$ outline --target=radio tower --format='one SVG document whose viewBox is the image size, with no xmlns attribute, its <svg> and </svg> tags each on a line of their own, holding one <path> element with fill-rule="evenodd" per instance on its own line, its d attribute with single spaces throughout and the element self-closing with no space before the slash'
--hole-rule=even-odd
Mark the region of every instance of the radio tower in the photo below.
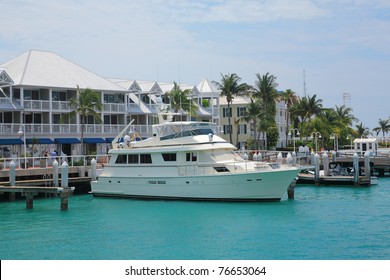
<svg viewBox="0 0 390 280">
<path fill-rule="evenodd" d="M 352 108 L 350 107 L 351 103 L 350 105 L 351 101 L 351 94 L 349 93 L 343 93 L 343 103 L 346 108 Z"/>
<path fill-rule="evenodd" d="M 305 73 L 305 69 L 303 69 L 303 87 L 304 97 L 306 97 L 306 86 Z"/>
</svg>

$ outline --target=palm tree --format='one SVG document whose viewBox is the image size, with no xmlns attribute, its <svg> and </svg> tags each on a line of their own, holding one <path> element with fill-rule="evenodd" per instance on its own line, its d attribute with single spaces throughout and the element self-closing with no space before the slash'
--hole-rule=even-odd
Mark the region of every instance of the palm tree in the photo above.
<svg viewBox="0 0 390 280">
<path fill-rule="evenodd" d="M 353 110 L 350 108 L 343 105 L 339 107 L 336 104 L 335 108 L 334 112 L 335 112 L 338 118 L 339 123 L 345 126 L 352 126 L 352 122 L 355 121 L 357 121 L 357 119 L 352 113 Z"/>
<path fill-rule="evenodd" d="M 299 102 L 300 99 L 299 96 L 297 96 L 295 92 L 290 89 L 285 90 L 287 91 L 282 92 L 280 96 L 280 100 L 284 101 L 286 106 L 286 113 L 285 117 L 286 123 L 286 132 L 285 130 L 286 138 L 286 144 L 287 146 L 287 142 L 289 130 L 290 112 L 290 111 L 295 103 Z"/>
<path fill-rule="evenodd" d="M 253 89 L 254 91 L 252 96 L 261 100 L 265 111 L 270 114 L 274 117 L 276 112 L 276 105 L 275 101 L 280 97 L 276 89 L 278 85 L 276 82 L 276 76 L 272 75 L 267 72 L 261 76 L 258 72 L 256 75 L 257 79 L 255 82 L 255 86 Z"/>
<path fill-rule="evenodd" d="M 268 73 L 261 75 L 258 72 L 256 75 L 257 79 L 255 82 L 255 86 L 253 89 L 253 97 L 254 97 L 261 101 L 263 111 L 264 115 L 264 119 L 260 120 L 259 127 L 260 131 L 263 131 L 263 144 L 266 140 L 266 133 L 268 129 L 276 125 L 275 121 L 276 107 L 276 100 L 280 97 L 276 89 L 277 85 L 276 80 L 276 76 L 272 75 Z"/>
<path fill-rule="evenodd" d="M 230 74 L 223 75 L 221 72 L 221 81 L 220 83 L 215 81 L 213 83 L 217 86 L 220 91 L 221 89 L 221 96 L 227 97 L 226 98 L 226 99 L 228 106 L 228 120 L 229 128 L 231 128 L 231 105 L 235 96 L 238 96 L 247 94 L 247 90 L 249 89 L 248 85 L 245 83 L 238 83 L 242 80 L 241 79 L 236 73 Z M 230 139 L 230 143 L 233 143 L 232 138 L 232 129 L 229 130 Z"/>
<path fill-rule="evenodd" d="M 379 126 L 374 128 L 373 131 L 376 131 L 378 136 L 381 131 L 382 131 L 383 139 L 382 141 L 384 141 L 386 132 L 387 133 L 390 132 L 390 119 L 385 120 L 379 119 Z"/>
<path fill-rule="evenodd" d="M 170 99 L 170 103 L 172 108 L 175 113 L 178 113 L 180 109 L 186 111 L 186 112 L 190 112 L 191 116 L 196 115 L 196 112 L 198 108 L 197 104 L 191 99 L 189 97 L 191 91 L 190 89 L 182 90 L 181 89 L 179 85 L 175 82 L 174 81 L 174 85 L 171 91 L 166 93 Z M 182 117 L 181 115 L 181 119 L 182 121 Z"/>
<path fill-rule="evenodd" d="M 320 115 L 321 111 L 323 110 L 322 105 L 322 99 L 317 99 L 316 95 L 311 96 L 313 97 L 307 96 L 303 97 L 300 102 L 296 109 L 298 111 L 294 112 L 299 115 L 301 119 L 302 126 L 302 130 L 306 128 L 306 136 L 308 136 L 311 132 L 310 121 L 313 116 L 317 116 Z"/>
<path fill-rule="evenodd" d="M 261 103 L 258 101 L 254 102 L 252 98 L 251 99 L 251 103 L 248 104 L 245 111 L 244 116 L 241 117 L 241 119 L 248 123 L 252 122 L 254 130 L 255 148 L 256 149 L 258 149 L 258 143 L 257 128 L 258 120 L 261 119 L 263 112 Z"/>
<path fill-rule="evenodd" d="M 98 93 L 88 88 L 84 89 L 82 92 L 77 84 L 77 93 L 76 98 L 69 99 L 69 104 L 70 108 L 74 108 L 74 110 L 63 114 L 60 119 L 60 122 L 63 123 L 70 119 L 78 116 L 80 117 L 81 131 L 81 137 L 82 153 L 85 154 L 84 139 L 84 133 L 86 120 L 90 115 L 94 118 L 96 122 L 101 123 L 101 118 L 98 112 L 102 110 L 102 105 L 99 93 Z"/>
<path fill-rule="evenodd" d="M 355 126 L 356 127 L 356 131 L 357 135 L 361 136 L 359 137 L 367 136 L 369 133 L 369 129 L 363 125 L 362 121 L 361 123 Z"/>
</svg>

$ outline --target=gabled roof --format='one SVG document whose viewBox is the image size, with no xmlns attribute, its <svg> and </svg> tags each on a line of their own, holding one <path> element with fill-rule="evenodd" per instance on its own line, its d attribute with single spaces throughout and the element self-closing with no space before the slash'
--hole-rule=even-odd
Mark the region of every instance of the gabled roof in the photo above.
<svg viewBox="0 0 390 280">
<path fill-rule="evenodd" d="M 4 69 L 13 81 L 15 86 L 26 86 L 49 87 L 56 88 L 73 89 L 77 88 L 77 84 L 81 89 L 89 88 L 95 90 L 125 92 L 127 91 L 125 89 L 98 75 L 52 52 L 36 50 L 30 50 L 17 57 L 1 65 L 0 68 Z"/>
<path fill-rule="evenodd" d="M 190 90 L 192 95 L 198 95 L 199 93 L 199 91 L 196 86 L 189 84 L 178 84 L 178 85 L 181 90 Z M 173 91 L 174 83 L 167 83 L 159 82 L 159 85 L 163 92 L 164 93 L 169 93 L 172 89 Z"/>
<path fill-rule="evenodd" d="M 141 88 L 135 80 L 119 79 L 114 79 L 110 78 L 109 80 L 117 85 L 118 85 L 131 92 L 139 92 L 143 90 Z"/>
<path fill-rule="evenodd" d="M 220 90 L 219 90 L 206 78 L 204 78 L 198 85 L 197 87 L 200 93 L 200 94 L 205 93 L 215 93 L 220 94 Z"/>
<path fill-rule="evenodd" d="M 5 70 L 0 68 L 0 85 L 13 85 L 14 83 L 13 81 L 8 74 L 7 74 Z"/>
<path fill-rule="evenodd" d="M 164 93 L 161 88 L 157 82 L 151 81 L 137 80 L 137 82 L 141 88 L 142 90 L 142 92 L 147 92 L 163 94 Z"/>
</svg>

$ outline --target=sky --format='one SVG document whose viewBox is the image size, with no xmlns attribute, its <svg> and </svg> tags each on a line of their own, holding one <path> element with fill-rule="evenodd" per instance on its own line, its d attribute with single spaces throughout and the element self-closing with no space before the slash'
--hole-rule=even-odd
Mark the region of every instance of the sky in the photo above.
<svg viewBox="0 0 390 280">
<path fill-rule="evenodd" d="M 46 0 L 0 0 L 0 65 L 31 49 L 51 51 L 103 77 L 197 84 L 205 78 L 221 81 L 221 74 L 235 73 L 246 83 L 254 85 L 257 73 L 262 75 L 268 72 L 277 77 L 278 90 L 291 89 L 300 96 L 316 96 L 323 101 L 324 108 L 345 105 L 351 107 L 355 116 L 370 130 L 377 126 L 379 119 L 390 118 L 390 1 L 386 0 L 234 0 L 93 0 L 70 0 L 66 1 Z M 343 98 L 345 92 L 351 98 Z"/>
</svg>

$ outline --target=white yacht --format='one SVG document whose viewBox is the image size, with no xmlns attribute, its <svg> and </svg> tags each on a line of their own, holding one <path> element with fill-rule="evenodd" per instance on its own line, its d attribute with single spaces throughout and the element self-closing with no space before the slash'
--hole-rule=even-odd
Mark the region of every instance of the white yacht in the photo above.
<svg viewBox="0 0 390 280">
<path fill-rule="evenodd" d="M 131 127 L 131 122 L 112 142 L 113 148 L 109 150 L 110 160 L 104 167 L 97 181 L 91 181 L 91 193 L 96 196 L 111 196 L 141 198 L 170 199 L 235 201 L 279 201 L 285 193 L 300 169 L 296 166 L 262 162 L 249 161 L 235 153 L 236 147 L 216 135 L 216 128 L 215 124 L 204 122 L 165 122 L 153 126 L 153 136 L 147 139 L 134 142 L 135 136 L 133 132 L 123 137 L 126 131 Z"/>
</svg>

